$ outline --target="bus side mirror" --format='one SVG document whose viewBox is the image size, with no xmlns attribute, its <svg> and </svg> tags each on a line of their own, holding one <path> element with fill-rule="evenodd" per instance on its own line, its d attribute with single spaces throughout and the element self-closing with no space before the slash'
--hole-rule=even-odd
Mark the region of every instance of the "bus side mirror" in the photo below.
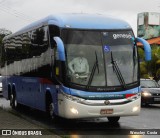
<svg viewBox="0 0 160 138">
<path fill-rule="evenodd" d="M 139 42 L 143 44 L 145 53 L 145 59 L 146 61 L 150 61 L 151 59 L 151 48 L 148 42 L 142 38 L 137 37 L 136 40 L 136 42 Z"/>
<path fill-rule="evenodd" d="M 57 45 L 58 58 L 60 58 L 57 60 L 63 61 L 67 60 L 65 58 L 65 51 L 63 42 L 60 37 L 55 37 L 52 39 L 54 39 Z"/>
</svg>

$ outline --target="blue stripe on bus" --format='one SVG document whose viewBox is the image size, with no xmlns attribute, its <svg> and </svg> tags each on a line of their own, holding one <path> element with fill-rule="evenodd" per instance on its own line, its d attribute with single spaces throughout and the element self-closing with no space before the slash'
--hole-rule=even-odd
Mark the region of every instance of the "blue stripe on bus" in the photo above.
<svg viewBox="0 0 160 138">
<path fill-rule="evenodd" d="M 88 98 L 90 99 L 99 98 L 99 99 L 107 97 L 105 98 L 112 98 L 110 99 L 115 98 L 124 98 L 124 95 L 129 94 L 135 94 L 140 92 L 140 88 L 138 87 L 136 88 L 135 88 L 128 90 L 117 92 L 87 92 L 79 90 L 71 89 L 70 90 L 71 94 L 70 92 L 71 95 L 83 98 Z"/>
</svg>

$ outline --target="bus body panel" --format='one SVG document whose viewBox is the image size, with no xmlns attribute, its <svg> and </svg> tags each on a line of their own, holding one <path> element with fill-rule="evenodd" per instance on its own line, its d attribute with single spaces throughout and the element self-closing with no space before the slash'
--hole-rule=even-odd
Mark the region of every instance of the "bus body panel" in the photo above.
<svg viewBox="0 0 160 138">
<path fill-rule="evenodd" d="M 44 81 L 47 80 L 42 78 L 26 77 L 20 77 L 17 76 L 13 77 L 4 77 L 3 82 L 4 88 L 3 92 L 3 96 L 7 99 L 9 99 L 8 94 L 8 87 L 6 87 L 9 83 L 11 88 L 15 87 L 16 97 L 17 102 L 20 104 L 28 106 L 32 108 L 44 111 L 46 111 L 46 92 L 49 92 L 51 95 L 54 103 L 55 109 L 55 114 L 58 114 L 57 93 L 56 86 L 52 84 L 49 83 L 49 81 Z"/>
</svg>

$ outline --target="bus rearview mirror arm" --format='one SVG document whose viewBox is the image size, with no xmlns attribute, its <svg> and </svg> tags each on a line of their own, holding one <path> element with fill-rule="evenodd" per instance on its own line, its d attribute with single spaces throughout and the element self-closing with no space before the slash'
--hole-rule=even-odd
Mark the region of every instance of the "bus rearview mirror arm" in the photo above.
<svg viewBox="0 0 160 138">
<path fill-rule="evenodd" d="M 151 49 L 150 45 L 147 41 L 142 38 L 137 37 L 136 40 L 136 42 L 139 42 L 143 44 L 145 53 L 145 59 L 146 61 L 150 61 L 151 59 Z"/>
<path fill-rule="evenodd" d="M 57 45 L 58 58 L 60 58 L 57 60 L 63 61 L 67 60 L 65 58 L 65 51 L 63 42 L 60 37 L 53 37 L 53 38 L 55 41 Z"/>
</svg>

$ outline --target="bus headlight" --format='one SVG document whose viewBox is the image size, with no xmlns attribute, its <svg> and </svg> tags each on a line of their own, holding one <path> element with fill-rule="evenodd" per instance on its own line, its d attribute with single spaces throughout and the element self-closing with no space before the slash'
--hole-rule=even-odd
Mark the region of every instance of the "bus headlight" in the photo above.
<svg viewBox="0 0 160 138">
<path fill-rule="evenodd" d="M 142 94 L 143 97 L 148 97 L 153 95 L 148 91 L 143 91 Z"/>
<path fill-rule="evenodd" d="M 78 114 L 78 110 L 77 109 L 72 107 L 73 108 L 70 108 L 71 113 L 76 114 Z"/>
<path fill-rule="evenodd" d="M 139 108 L 140 107 L 136 106 L 134 108 L 133 106 L 132 112 L 135 112 L 139 110 Z"/>
<path fill-rule="evenodd" d="M 61 91 L 61 94 L 67 99 L 73 101 L 78 102 L 78 103 L 82 101 L 83 99 L 78 97 L 67 94 L 65 92 Z"/>
</svg>

